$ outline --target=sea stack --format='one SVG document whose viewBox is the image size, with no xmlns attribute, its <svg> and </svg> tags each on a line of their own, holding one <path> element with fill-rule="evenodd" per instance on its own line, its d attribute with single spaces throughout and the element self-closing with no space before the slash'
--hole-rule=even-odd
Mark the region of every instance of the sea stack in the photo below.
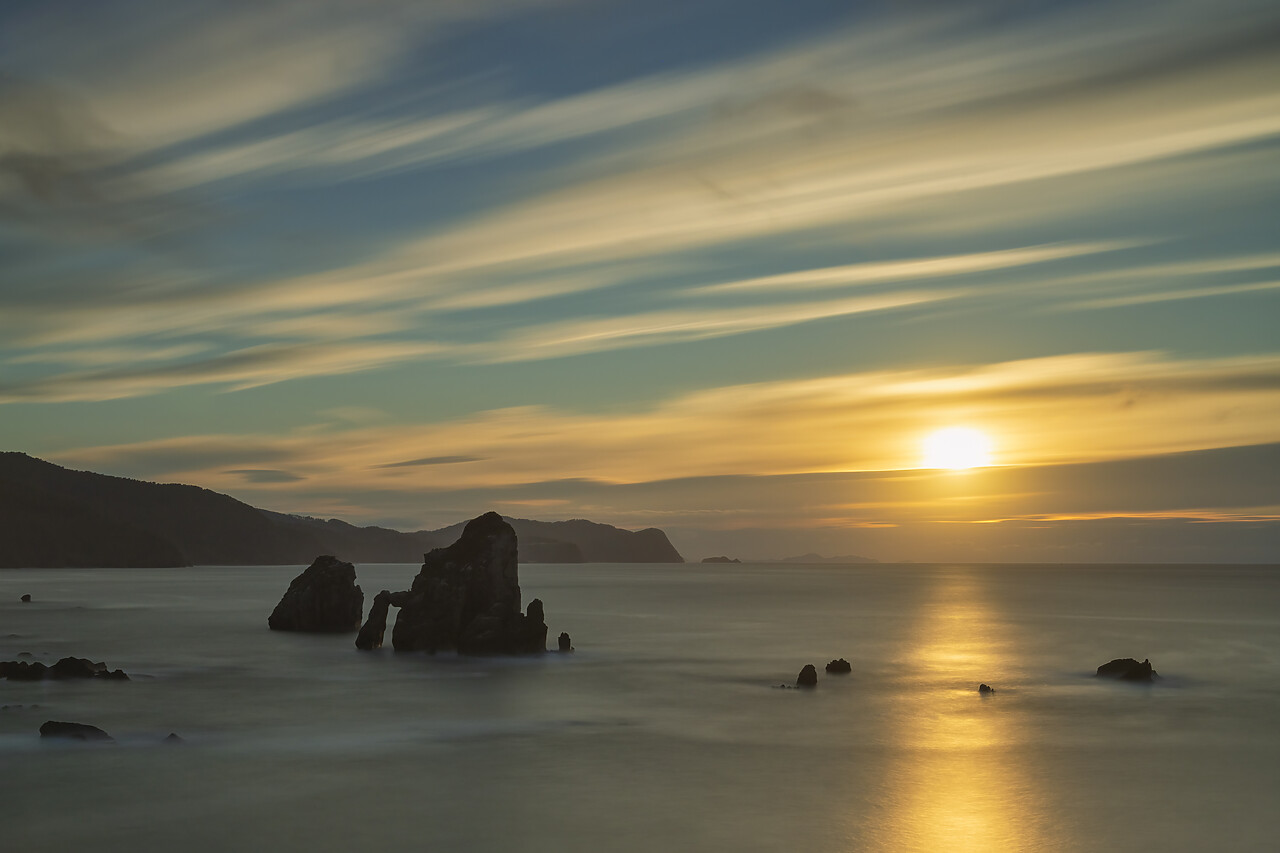
<svg viewBox="0 0 1280 853">
<path fill-rule="evenodd" d="M 1153 669 L 1149 659 L 1145 659 L 1141 663 L 1131 658 L 1112 660 L 1098 667 L 1096 674 L 1099 677 L 1108 677 L 1127 681 L 1150 682 L 1159 677 Z"/>
<path fill-rule="evenodd" d="M 363 592 L 356 582 L 355 566 L 328 555 L 317 557 L 310 567 L 294 579 L 269 618 L 268 623 L 272 630 L 311 632 L 353 632 L 359 630 L 363 611 Z"/>
<path fill-rule="evenodd" d="M 818 680 L 817 670 L 814 665 L 810 664 L 804 666 L 797 677 L 796 686 L 809 688 L 816 687 Z"/>
<path fill-rule="evenodd" d="M 407 593 L 396 593 L 390 602 L 400 607 L 391 636 L 395 651 L 457 651 L 464 654 L 519 654 L 545 651 L 547 628 L 540 599 L 531 600 L 525 613 L 521 613 L 521 593 L 518 580 L 518 541 L 512 526 L 492 511 L 467 522 L 460 538 L 452 545 L 426 553 L 422 568 Z"/>
</svg>

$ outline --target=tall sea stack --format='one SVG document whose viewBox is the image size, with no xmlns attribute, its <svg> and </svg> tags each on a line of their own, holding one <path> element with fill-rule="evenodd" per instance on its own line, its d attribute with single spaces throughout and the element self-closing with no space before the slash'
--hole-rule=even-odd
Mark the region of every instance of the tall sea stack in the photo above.
<svg viewBox="0 0 1280 853">
<path fill-rule="evenodd" d="M 519 654 L 545 651 L 547 628 L 540 599 L 531 600 L 526 613 L 521 613 L 521 592 L 519 587 L 517 538 L 512 526 L 492 511 L 467 522 L 459 539 L 448 547 L 435 549 L 425 555 L 424 564 L 407 592 L 394 594 L 391 603 L 400 607 L 391 636 L 395 651 L 457 651 L 464 654 Z"/>
</svg>

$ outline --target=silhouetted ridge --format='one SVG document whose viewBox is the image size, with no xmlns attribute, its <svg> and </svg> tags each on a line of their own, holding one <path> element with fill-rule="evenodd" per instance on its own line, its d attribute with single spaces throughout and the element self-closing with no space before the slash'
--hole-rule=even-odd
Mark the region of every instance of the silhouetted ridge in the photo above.
<svg viewBox="0 0 1280 853">
<path fill-rule="evenodd" d="M 99 566 L 110 565 L 175 566 L 198 564 L 274 564 L 307 563 L 320 549 L 312 536 L 275 524 L 260 511 L 225 495 L 190 485 L 158 484 L 68 469 L 19 453 L 4 453 L 0 455 L 0 494 L 4 505 L 28 503 L 33 498 L 38 502 L 23 512 L 6 512 L 0 522 L 4 541 L 24 542 L 22 560 L 7 548 L 0 548 L 0 566 Z"/>
<path fill-rule="evenodd" d="M 552 560 L 533 559 L 525 554 L 526 543 L 547 542 L 571 543 L 577 546 L 582 562 L 620 562 L 683 563 L 684 559 L 670 542 L 662 530 L 653 528 L 631 531 L 584 519 L 550 522 L 504 517 L 520 538 L 523 562 L 572 562 L 560 559 Z M 463 527 L 461 523 L 432 532 L 447 542 L 460 534 Z"/>
<path fill-rule="evenodd" d="M 0 452 L 0 567 L 166 567 L 190 565 L 307 565 L 316 554 L 339 554 L 353 562 L 416 562 L 427 552 L 455 541 L 462 532 L 462 523 L 434 531 L 403 532 L 377 527 L 358 527 L 336 519 L 324 520 L 257 509 L 224 494 L 189 485 L 159 484 L 69 469 L 16 452 Z M 584 520 L 549 522 L 509 519 L 521 539 L 521 559 L 526 562 L 684 562 L 662 531 L 652 528 L 635 532 Z"/>
</svg>

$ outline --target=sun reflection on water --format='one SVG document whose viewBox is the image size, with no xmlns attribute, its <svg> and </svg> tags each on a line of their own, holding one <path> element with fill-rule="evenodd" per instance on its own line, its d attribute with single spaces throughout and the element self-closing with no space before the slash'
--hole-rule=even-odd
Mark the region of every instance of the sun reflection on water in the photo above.
<svg viewBox="0 0 1280 853">
<path fill-rule="evenodd" d="M 893 755 L 880 790 L 878 816 L 871 825 L 861 827 L 859 849 L 899 853 L 1051 850 L 1051 839 L 1046 837 L 1043 798 L 1020 755 L 1031 736 L 1008 694 L 983 697 L 977 693 L 978 682 L 997 680 L 1002 668 L 1000 626 L 987 617 L 979 576 L 959 571 L 940 579 L 934 594 L 924 607 L 914 635 L 917 641 L 904 655 L 904 662 L 915 670 L 915 678 L 903 691 L 893 737 Z"/>
</svg>

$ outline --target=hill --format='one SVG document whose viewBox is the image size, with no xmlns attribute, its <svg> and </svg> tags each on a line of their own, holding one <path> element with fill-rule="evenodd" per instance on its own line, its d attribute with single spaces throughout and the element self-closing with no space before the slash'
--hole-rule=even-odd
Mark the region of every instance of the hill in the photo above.
<svg viewBox="0 0 1280 853">
<path fill-rule="evenodd" d="M 419 562 L 426 551 L 452 543 L 460 533 L 463 523 L 433 531 L 404 532 L 378 527 L 358 527 L 339 520 L 287 515 L 256 508 L 223 494 L 190 485 L 158 484 L 69 469 L 20 453 L 0 452 L 0 567 L 80 567 L 308 564 L 319 554 L 333 554 L 354 562 Z M 588 521 L 548 522 L 508 518 L 518 533 L 522 562 L 684 562 L 662 531 L 653 528 L 634 532 Z"/>
</svg>

